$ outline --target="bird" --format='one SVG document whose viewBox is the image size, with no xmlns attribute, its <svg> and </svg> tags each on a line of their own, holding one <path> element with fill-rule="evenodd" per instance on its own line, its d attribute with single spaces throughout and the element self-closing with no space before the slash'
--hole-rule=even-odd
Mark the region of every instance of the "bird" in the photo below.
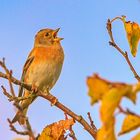
<svg viewBox="0 0 140 140">
<path fill-rule="evenodd" d="M 27 59 L 23 67 L 22 75 L 21 78 L 21 82 L 31 85 L 33 89 L 37 89 L 43 91 L 45 94 L 48 90 L 49 92 L 55 84 L 59 77 L 62 69 L 64 58 L 64 53 L 63 48 L 61 45 L 61 40 L 63 40 L 64 39 L 57 36 L 59 29 L 61 28 L 56 29 L 52 29 L 47 28 L 40 30 L 35 36 L 34 42 L 34 46 L 33 48 L 29 54 Z M 28 98 L 24 100 L 19 101 L 19 106 L 22 110 L 22 114 L 20 110 L 18 110 L 15 116 L 12 121 L 12 123 L 19 122 L 20 125 L 24 125 L 26 121 L 25 122 L 25 118 L 29 105 L 37 98 L 35 97 L 31 98 Z M 33 92 L 29 91 L 21 86 L 20 85 L 18 97 L 28 97 L 28 96 L 33 94 Z"/>
</svg>

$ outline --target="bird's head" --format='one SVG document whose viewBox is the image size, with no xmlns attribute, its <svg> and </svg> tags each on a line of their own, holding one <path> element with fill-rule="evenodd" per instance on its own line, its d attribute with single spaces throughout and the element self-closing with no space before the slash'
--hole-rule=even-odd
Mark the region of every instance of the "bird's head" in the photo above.
<svg viewBox="0 0 140 140">
<path fill-rule="evenodd" d="M 57 35 L 57 34 L 60 29 L 61 28 L 59 28 L 55 30 L 49 29 L 43 29 L 38 32 L 35 37 L 35 46 L 40 46 L 45 45 L 50 46 L 56 43 L 60 43 L 60 41 L 64 38 L 59 38 Z"/>
</svg>

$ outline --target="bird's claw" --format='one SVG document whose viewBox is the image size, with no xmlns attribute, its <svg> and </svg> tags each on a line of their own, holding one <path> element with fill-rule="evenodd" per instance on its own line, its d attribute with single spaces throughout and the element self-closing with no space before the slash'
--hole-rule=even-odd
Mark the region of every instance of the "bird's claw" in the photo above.
<svg viewBox="0 0 140 140">
<path fill-rule="evenodd" d="M 51 106 L 54 106 L 58 101 L 59 100 L 55 97 L 52 98 Z"/>
<path fill-rule="evenodd" d="M 33 83 L 31 89 L 33 93 L 37 93 L 38 89 L 38 87 L 34 84 Z"/>
</svg>

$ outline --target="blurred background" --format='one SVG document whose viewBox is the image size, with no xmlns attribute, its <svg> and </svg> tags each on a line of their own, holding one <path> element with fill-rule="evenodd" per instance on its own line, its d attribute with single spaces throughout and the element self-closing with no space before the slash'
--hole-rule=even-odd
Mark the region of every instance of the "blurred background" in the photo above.
<svg viewBox="0 0 140 140">
<path fill-rule="evenodd" d="M 68 1 L 64 0 L 42 0 L 36 1 L 32 0 L 28 1 L 10 0 L 0 0 L 0 58 L 5 57 L 8 68 L 13 69 L 13 75 L 19 79 L 21 75 L 23 66 L 29 53 L 33 46 L 35 34 L 42 28 L 50 28 L 55 29 L 60 27 L 59 37 L 64 37 L 62 44 L 65 54 L 65 61 L 61 75 L 57 83 L 51 92 L 64 104 L 74 111 L 74 112 L 83 116 L 88 121 L 87 112 L 90 112 L 96 126 L 98 129 L 101 125 L 99 118 L 99 104 L 96 104 L 94 107 L 90 105 L 90 99 L 87 94 L 88 89 L 86 83 L 86 78 L 94 73 L 96 73 L 105 78 L 112 81 L 119 81 L 129 83 L 135 83 L 137 82 L 124 59 L 116 50 L 108 45 L 109 37 L 106 28 L 106 23 L 108 18 L 113 18 L 117 16 L 126 15 L 128 20 L 134 21 L 140 24 L 140 1 L 136 0 L 88 0 L 84 1 L 78 0 L 72 0 Z M 32 127 L 36 133 L 40 133 L 43 128 L 48 124 L 50 124 L 64 118 L 64 113 L 55 107 L 51 107 L 49 102 L 39 97 L 30 107 L 28 111 L 28 114 Z M 1 96 L 0 97 L 0 139 L 11 140 L 20 136 L 11 131 L 8 125 L 7 118 L 11 118 L 12 119 L 15 113 L 15 109 L 12 105 L 2 93 L 0 89 Z M 113 25 L 113 31 L 116 41 L 122 49 L 130 52 L 122 22 L 116 21 Z M 92 138 L 77 122 L 74 126 L 74 130 L 78 139 L 79 140 L 91 140 Z M 133 110 L 138 112 L 140 103 L 140 95 L 137 101 L 138 106 L 135 106 L 125 98 L 122 103 L 124 107 L 129 107 Z M 140 75 L 140 52 L 139 50 L 136 58 L 129 57 Z M 119 114 L 116 121 L 116 132 L 119 133 L 124 116 Z M 129 140 L 138 130 L 117 138 L 119 140 Z M 0 79 L 0 85 L 4 85 L 8 89 L 7 81 Z M 18 87 L 15 86 L 15 91 L 18 92 Z"/>
</svg>

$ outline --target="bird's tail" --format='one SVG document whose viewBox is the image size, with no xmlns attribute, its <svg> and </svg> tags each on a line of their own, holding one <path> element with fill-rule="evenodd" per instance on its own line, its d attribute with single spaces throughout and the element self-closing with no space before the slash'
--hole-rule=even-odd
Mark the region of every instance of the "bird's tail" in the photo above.
<svg viewBox="0 0 140 140">
<path fill-rule="evenodd" d="M 20 125 L 24 125 L 26 121 L 26 117 L 27 109 L 26 107 L 21 113 L 21 111 L 17 111 L 16 115 L 15 116 L 12 121 L 12 123 L 14 123 L 18 121 Z"/>
<path fill-rule="evenodd" d="M 16 115 L 15 116 L 12 121 L 12 123 L 14 123 L 18 121 L 20 123 L 18 124 L 24 125 L 26 121 L 26 115 L 29 105 L 34 101 L 36 97 L 32 97 L 34 98 L 28 98 L 20 102 L 20 106 L 22 110 L 21 112 L 21 110 L 17 111 Z M 26 90 L 25 89 L 24 96 L 24 97 L 28 97 L 30 94 L 30 92 Z"/>
</svg>

